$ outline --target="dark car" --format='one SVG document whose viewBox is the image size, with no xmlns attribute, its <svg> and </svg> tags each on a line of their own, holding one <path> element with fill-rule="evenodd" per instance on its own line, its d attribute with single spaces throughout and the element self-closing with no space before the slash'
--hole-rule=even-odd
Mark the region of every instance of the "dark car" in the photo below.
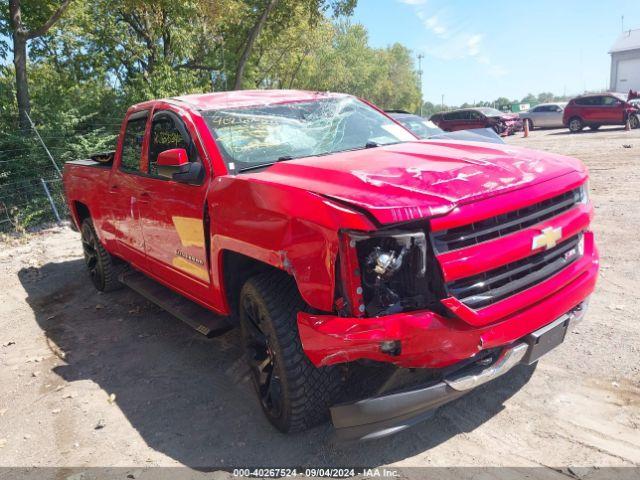
<svg viewBox="0 0 640 480">
<path fill-rule="evenodd" d="M 433 115 L 430 120 L 443 130 L 448 131 L 453 131 L 483 128 L 491 128 L 498 134 L 502 136 L 510 135 L 522 130 L 522 121 L 517 114 L 505 113 L 493 108 L 485 107 L 468 109 L 460 109 L 447 112 L 441 112 Z"/>
<path fill-rule="evenodd" d="M 597 130 L 601 125 L 625 125 L 628 118 L 631 128 L 638 128 L 640 121 L 638 116 L 640 111 L 638 106 L 627 100 L 624 94 L 605 93 L 607 94 L 594 94 L 581 96 L 570 100 L 564 111 L 563 118 L 563 124 L 573 133 L 579 132 L 586 126 L 593 130 Z"/>
<path fill-rule="evenodd" d="M 469 130 L 465 130 L 454 132 L 446 132 L 434 124 L 433 122 L 422 117 L 402 110 L 388 110 L 386 113 L 421 139 L 443 139 L 463 141 L 471 141 L 493 143 L 505 143 L 493 129 L 484 128 Z"/>
</svg>

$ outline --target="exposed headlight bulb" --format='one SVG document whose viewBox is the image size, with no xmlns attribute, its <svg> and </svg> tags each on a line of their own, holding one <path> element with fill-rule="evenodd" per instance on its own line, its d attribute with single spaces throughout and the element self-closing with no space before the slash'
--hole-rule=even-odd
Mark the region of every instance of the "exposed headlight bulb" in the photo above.
<svg viewBox="0 0 640 480">
<path fill-rule="evenodd" d="M 404 248 L 399 255 L 394 251 L 384 251 L 377 246 L 369 256 L 368 263 L 373 266 L 373 271 L 377 274 L 382 277 L 391 275 L 397 271 L 402 265 L 402 260 L 405 252 Z"/>
</svg>

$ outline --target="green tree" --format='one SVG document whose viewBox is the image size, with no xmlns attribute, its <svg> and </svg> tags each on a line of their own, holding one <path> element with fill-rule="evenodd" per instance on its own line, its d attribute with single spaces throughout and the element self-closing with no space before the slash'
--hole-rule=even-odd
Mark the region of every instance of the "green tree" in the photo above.
<svg viewBox="0 0 640 480">
<path fill-rule="evenodd" d="M 537 95 L 537 103 L 544 103 L 553 102 L 556 98 L 554 94 L 550 92 L 544 92 Z"/>
<path fill-rule="evenodd" d="M 30 100 L 27 67 L 27 42 L 46 35 L 49 29 L 60 19 L 72 0 L 65 0 L 53 10 L 53 5 L 48 0 L 34 0 L 23 4 L 22 0 L 9 0 L 7 11 L 3 9 L 0 21 L 0 33 L 9 33 L 12 38 L 12 50 L 14 59 L 16 96 L 20 125 L 23 130 L 29 129 Z"/>
</svg>

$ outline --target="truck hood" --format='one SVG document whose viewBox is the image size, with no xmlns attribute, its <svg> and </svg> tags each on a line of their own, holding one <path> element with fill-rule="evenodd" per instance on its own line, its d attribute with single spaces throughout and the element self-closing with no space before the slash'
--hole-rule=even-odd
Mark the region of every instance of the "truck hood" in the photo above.
<svg viewBox="0 0 640 480">
<path fill-rule="evenodd" d="M 302 188 L 367 212 L 381 224 L 404 222 L 448 213 L 458 205 L 539 183 L 568 173 L 586 170 L 578 159 L 506 145 L 440 140 L 427 140 L 281 162 L 261 172 L 245 175 L 253 180 L 281 184 L 288 187 Z"/>
</svg>

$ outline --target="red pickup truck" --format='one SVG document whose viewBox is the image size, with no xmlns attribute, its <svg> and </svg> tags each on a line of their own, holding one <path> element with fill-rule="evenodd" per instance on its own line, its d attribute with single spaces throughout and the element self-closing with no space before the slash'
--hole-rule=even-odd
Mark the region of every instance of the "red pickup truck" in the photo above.
<svg viewBox="0 0 640 480">
<path fill-rule="evenodd" d="M 203 333 L 211 336 L 238 325 L 259 400 L 268 419 L 281 431 L 301 431 L 330 417 L 342 438 L 369 439 L 397 432 L 427 417 L 439 406 L 521 364 L 531 364 L 562 342 L 569 327 L 581 319 L 597 278 L 598 256 L 590 226 L 593 211 L 588 198 L 586 169 L 577 159 L 505 145 L 418 139 L 376 107 L 349 95 L 298 91 L 243 91 L 178 97 L 136 104 L 126 113 L 116 151 L 65 164 L 64 187 L 72 217 L 81 234 L 86 263 L 96 289 L 107 291 L 126 283 Z"/>
</svg>

